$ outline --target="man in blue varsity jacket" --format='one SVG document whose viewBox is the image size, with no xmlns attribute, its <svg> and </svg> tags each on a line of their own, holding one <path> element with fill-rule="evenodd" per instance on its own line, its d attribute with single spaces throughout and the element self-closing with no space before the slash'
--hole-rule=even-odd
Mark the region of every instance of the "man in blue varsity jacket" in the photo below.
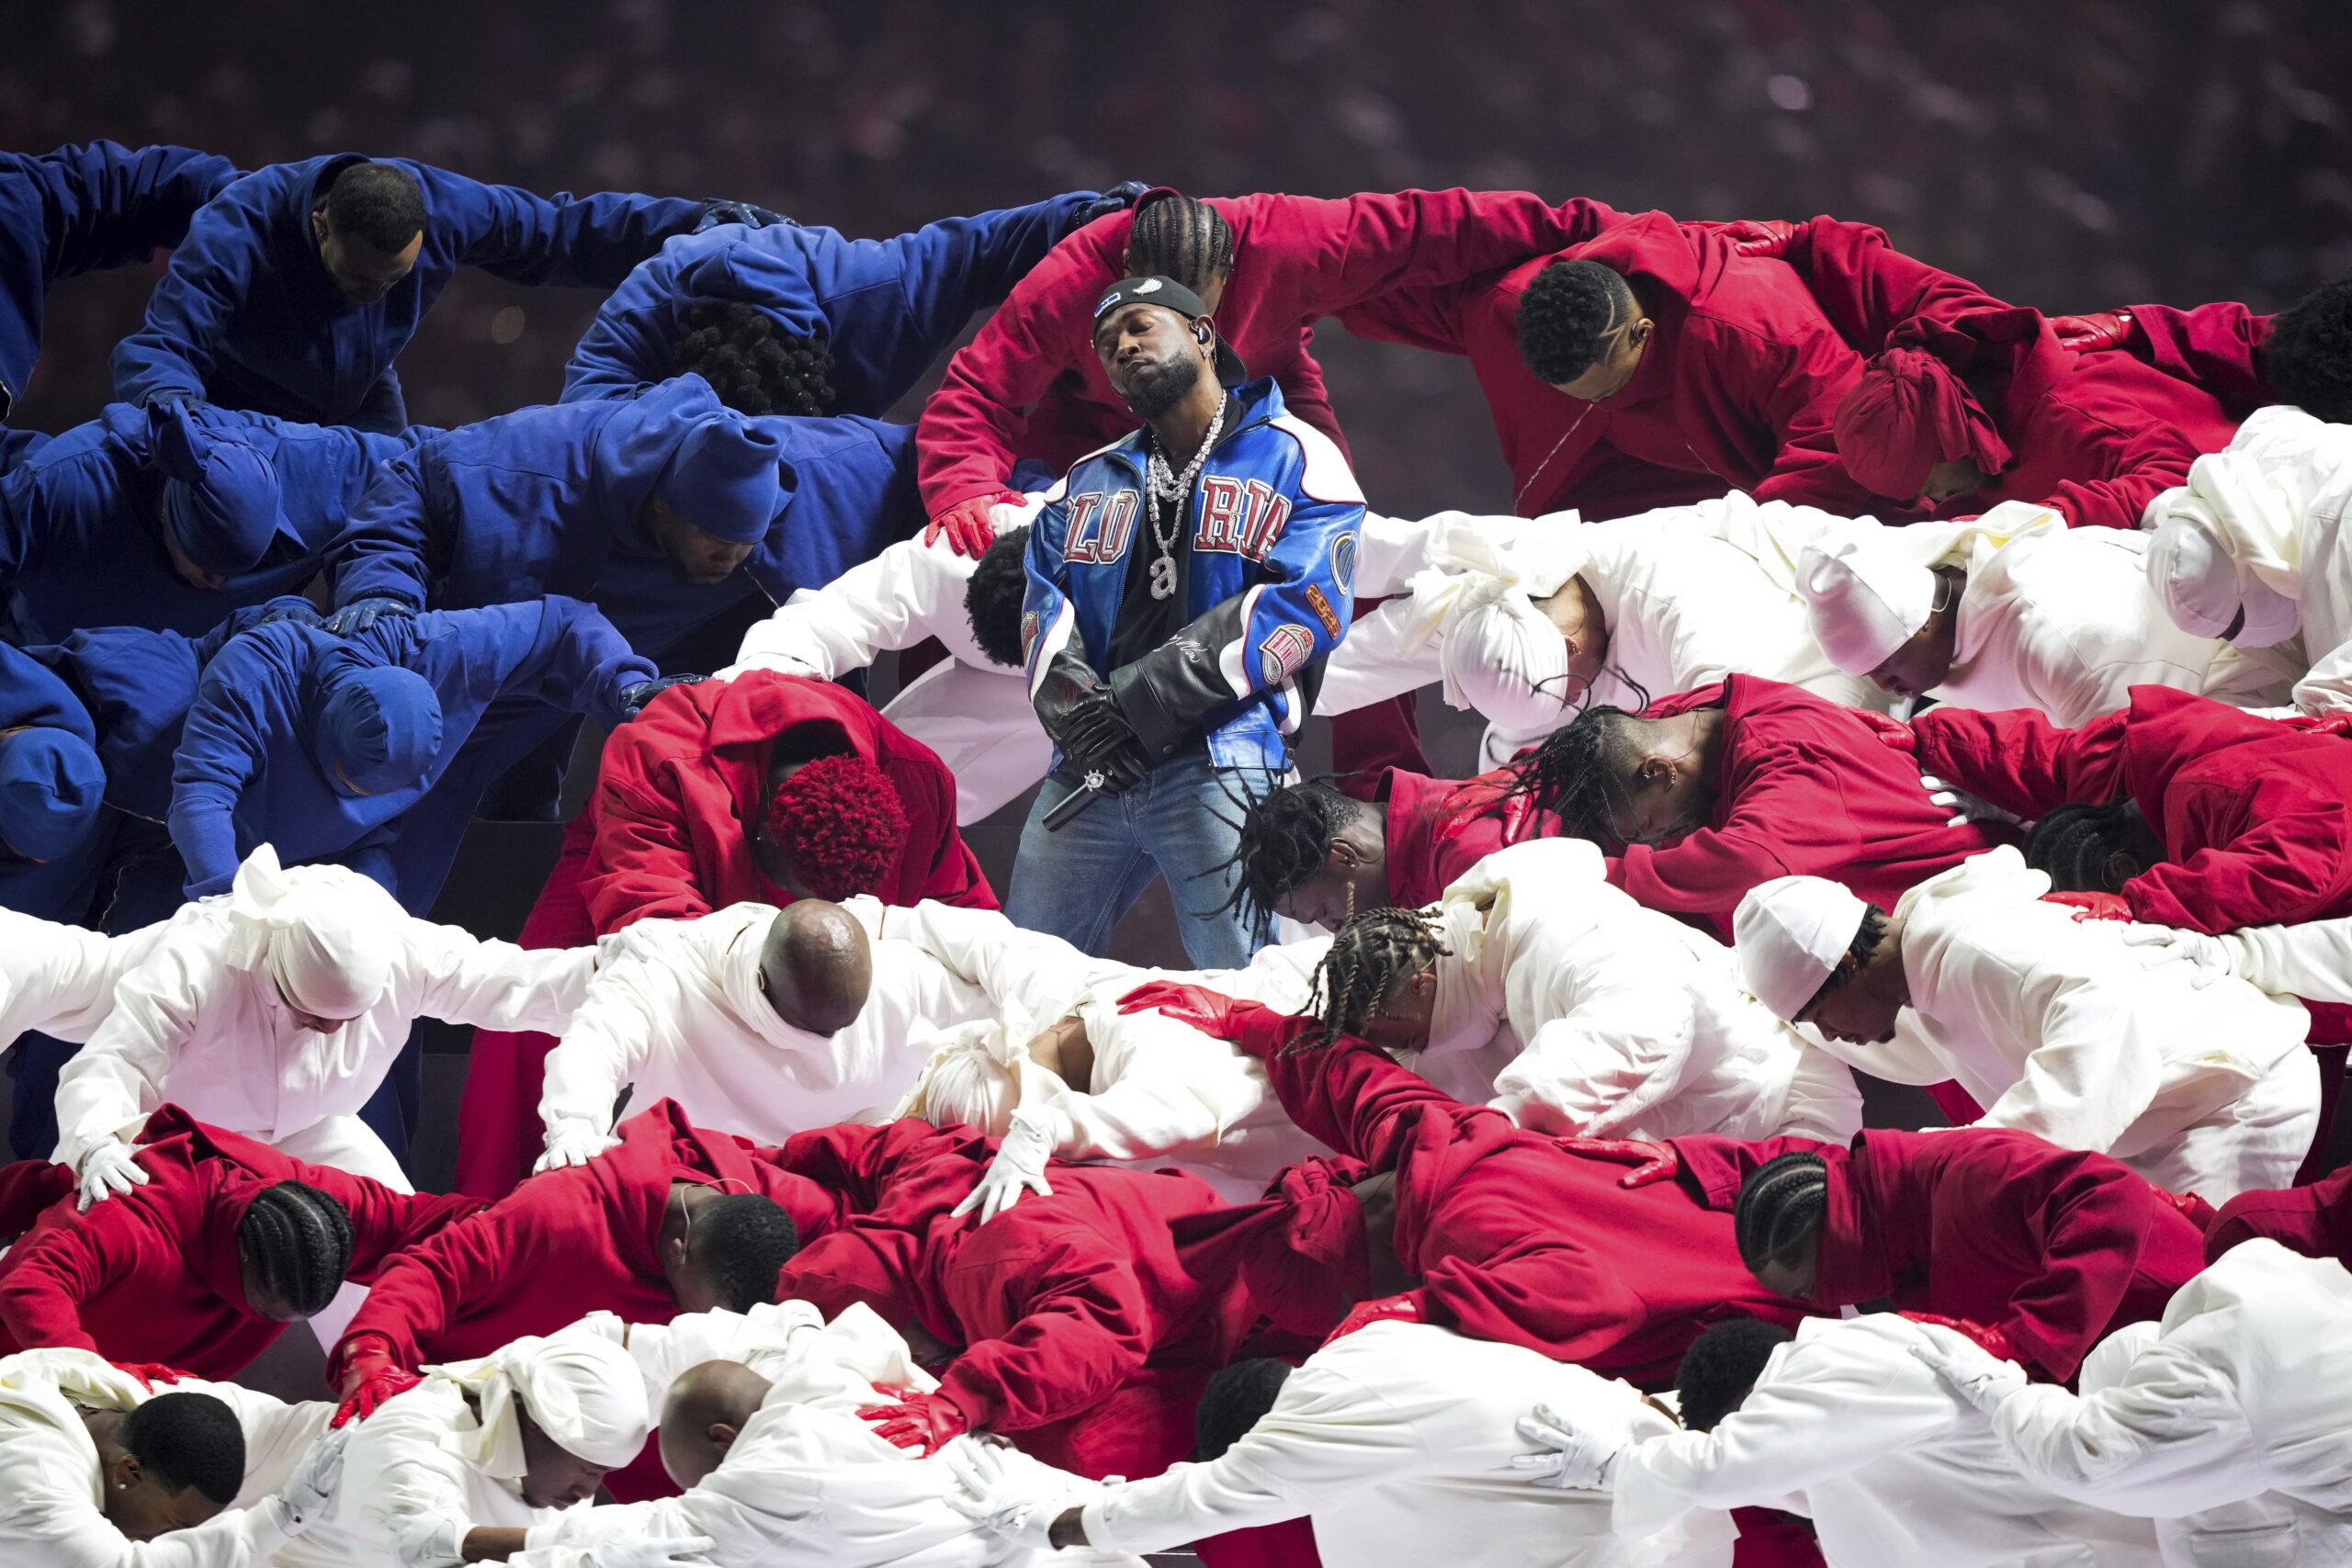
<svg viewBox="0 0 2352 1568">
<path fill-rule="evenodd" d="M 1288 414 L 1271 378 L 1251 382 L 1194 293 L 1164 276 L 1125 279 L 1102 298 L 1092 315 L 1092 344 L 1111 382 L 1146 428 L 1080 461 L 1050 495 L 1030 535 L 1022 634 L 1034 705 L 1057 756 L 1023 832 L 1005 913 L 1100 954 L 1119 919 L 1157 875 L 1167 877 L 1191 962 L 1203 968 L 1246 964 L 1254 942 L 1227 889 L 1241 806 L 1274 785 L 1288 767 L 1290 741 L 1307 715 L 1320 665 L 1348 629 L 1364 502 L 1342 455 L 1327 437 Z"/>
</svg>

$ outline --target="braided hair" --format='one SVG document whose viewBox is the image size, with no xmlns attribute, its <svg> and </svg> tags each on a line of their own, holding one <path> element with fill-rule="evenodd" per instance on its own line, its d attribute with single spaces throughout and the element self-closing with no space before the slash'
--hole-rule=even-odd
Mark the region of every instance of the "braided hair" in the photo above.
<svg viewBox="0 0 2352 1568">
<path fill-rule="evenodd" d="M 2029 866 L 2050 874 L 2054 890 L 2120 892 L 2121 881 L 2110 874 L 2113 855 L 2130 850 L 2144 826 L 2136 802 L 2128 796 L 2104 805 L 2071 805 L 2056 807 L 2038 820 L 2029 833 L 2022 850 Z"/>
<path fill-rule="evenodd" d="M 1619 808 L 1633 803 L 1632 780 L 1642 761 L 1634 728 L 1640 715 L 1618 706 L 1601 705 L 1587 707 L 1571 722 L 1550 734 L 1529 754 L 1509 765 L 1512 779 L 1506 796 L 1525 796 L 1534 807 L 1558 816 L 1564 834 L 1606 843 L 1618 840 L 1612 825 Z M 1645 708 L 1648 695 L 1637 690 L 1638 699 Z"/>
<path fill-rule="evenodd" d="M 775 319 L 743 302 L 699 304 L 689 309 L 686 331 L 673 349 L 674 370 L 702 375 L 724 404 L 747 415 L 823 415 L 832 413 L 838 394 L 831 382 L 835 362 L 824 338 L 786 333 Z"/>
<path fill-rule="evenodd" d="M 1313 974 L 1306 1013 L 1321 1022 L 1321 1032 L 1312 1048 L 1327 1047 L 1350 1031 L 1350 1022 L 1368 1016 L 1379 1007 L 1396 978 L 1417 974 L 1451 952 L 1444 946 L 1439 919 L 1424 910 L 1391 907 L 1359 913 L 1340 929 Z"/>
<path fill-rule="evenodd" d="M 1524 362 L 1540 379 L 1555 386 L 1576 381 L 1602 359 L 1610 337 L 1638 314 L 1638 303 L 1623 276 L 1591 260 L 1555 261 L 1539 271 L 1522 293 L 1516 321 L 1517 344 Z"/>
<path fill-rule="evenodd" d="M 1332 844 L 1360 807 L 1338 788 L 1331 774 L 1278 787 L 1249 804 L 1239 824 L 1232 865 L 1238 874 L 1223 908 L 1239 911 L 1261 937 L 1271 931 L 1277 903 L 1312 880 L 1326 865 Z"/>
<path fill-rule="evenodd" d="M 237 1228 L 240 1256 L 260 1287 L 307 1318 L 324 1309 L 345 1281 L 356 1236 L 349 1213 L 340 1201 L 318 1189 L 298 1180 L 286 1180 L 262 1190 L 248 1207 Z"/>
<path fill-rule="evenodd" d="M 1164 276 L 1200 294 L 1233 271 L 1234 234 L 1221 215 L 1204 202 L 1172 192 L 1145 198 L 1136 208 L 1127 248 L 1128 265 L 1136 276 Z"/>
<path fill-rule="evenodd" d="M 1734 1212 L 1736 1242 L 1743 1262 L 1754 1274 L 1769 1264 L 1791 1262 L 1818 1233 L 1826 1219 L 1827 1201 L 1827 1163 L 1819 1154 L 1793 1151 L 1779 1156 L 1756 1169 L 1742 1182 Z"/>
</svg>

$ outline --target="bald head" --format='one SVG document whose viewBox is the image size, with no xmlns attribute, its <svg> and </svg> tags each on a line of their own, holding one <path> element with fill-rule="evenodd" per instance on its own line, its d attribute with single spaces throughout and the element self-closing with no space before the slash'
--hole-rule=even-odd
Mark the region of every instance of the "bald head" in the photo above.
<svg viewBox="0 0 2352 1568">
<path fill-rule="evenodd" d="M 742 1428 L 771 1392 L 773 1384 L 739 1362 L 714 1360 L 693 1366 L 673 1382 L 664 1401 L 659 1429 L 660 1450 L 665 1470 L 682 1489 L 697 1485 L 719 1466 Z"/>
<path fill-rule="evenodd" d="M 863 1010 L 872 986 L 872 956 L 866 935 L 856 920 L 835 903 L 804 898 L 780 911 L 770 926 L 762 952 L 762 988 L 781 1019 L 792 1027 L 818 1034 L 832 1034 L 853 1023 Z"/>
</svg>

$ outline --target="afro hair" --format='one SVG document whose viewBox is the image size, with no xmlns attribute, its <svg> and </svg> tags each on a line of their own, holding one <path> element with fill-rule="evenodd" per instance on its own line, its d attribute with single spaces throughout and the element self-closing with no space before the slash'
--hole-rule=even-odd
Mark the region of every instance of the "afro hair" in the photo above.
<svg viewBox="0 0 2352 1568">
<path fill-rule="evenodd" d="M 1537 274 L 1521 295 L 1517 320 L 1517 342 L 1523 359 L 1536 377 L 1554 387 L 1575 381 L 1601 359 L 1608 337 L 1635 315 L 1637 306 L 1629 285 L 1620 274 L 1598 263 L 1579 260 L 1554 262 Z"/>
<path fill-rule="evenodd" d="M 773 792 L 764 822 L 770 840 L 784 853 L 810 896 L 831 901 L 879 891 L 905 848 L 910 825 L 899 794 L 889 777 L 865 759 L 848 752 L 820 757 L 798 768 Z"/>
<path fill-rule="evenodd" d="M 1283 1361 L 1267 1357 L 1233 1362 L 1215 1374 L 1205 1385 L 1195 1409 L 1195 1461 L 1205 1463 L 1220 1458 L 1271 1411 L 1293 1368 Z"/>
<path fill-rule="evenodd" d="M 835 361 L 823 339 L 787 334 L 775 319 L 747 304 L 738 302 L 723 305 L 695 305 L 688 312 L 686 332 L 674 346 L 674 370 L 702 375 L 726 405 L 744 414 L 817 416 L 832 413 L 837 395 L 831 379 Z"/>
<path fill-rule="evenodd" d="M 2352 274 L 2324 284 L 2275 318 L 2271 335 L 2259 351 L 2264 376 L 2278 400 L 2301 408 L 2321 421 L 2336 423 L 2352 423 Z"/>
<path fill-rule="evenodd" d="M 979 559 L 965 590 L 966 616 L 981 653 L 994 664 L 1018 670 L 1024 662 L 1021 634 L 1022 611 L 1027 590 L 1025 552 L 1030 532 L 1026 525 L 999 535 Z"/>
<path fill-rule="evenodd" d="M 1697 1337 L 1685 1353 L 1676 1376 L 1681 1418 L 1687 1429 L 1708 1433 L 1743 1403 L 1776 1349 L 1794 1337 L 1789 1330 L 1763 1320 L 1742 1317 L 1717 1323 Z"/>
</svg>

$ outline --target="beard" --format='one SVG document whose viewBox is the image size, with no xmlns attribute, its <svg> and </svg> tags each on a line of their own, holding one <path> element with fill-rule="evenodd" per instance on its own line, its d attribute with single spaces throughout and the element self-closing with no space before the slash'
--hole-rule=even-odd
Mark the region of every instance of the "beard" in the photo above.
<svg viewBox="0 0 2352 1568">
<path fill-rule="evenodd" d="M 1123 395 L 1132 412 L 1147 422 L 1154 420 L 1182 402 L 1196 387 L 1203 367 L 1199 358 L 1182 353 L 1166 359 L 1144 362 L 1129 374 L 1128 389 Z"/>
</svg>

